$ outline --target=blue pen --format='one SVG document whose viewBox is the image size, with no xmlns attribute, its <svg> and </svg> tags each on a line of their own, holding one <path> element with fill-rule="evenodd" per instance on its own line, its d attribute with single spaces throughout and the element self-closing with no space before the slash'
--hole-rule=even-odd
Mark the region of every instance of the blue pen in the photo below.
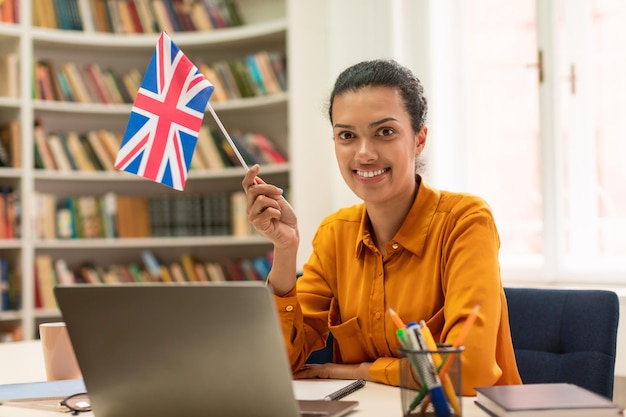
<svg viewBox="0 0 626 417">
<path fill-rule="evenodd" d="M 416 355 L 420 369 L 419 373 L 423 383 L 428 388 L 430 396 L 430 400 L 434 408 L 437 417 L 449 417 L 451 413 L 442 385 L 432 358 L 429 353 L 424 355 Z M 407 327 L 409 338 L 414 350 L 429 351 L 426 342 L 419 326 L 417 323 L 409 323 Z"/>
</svg>

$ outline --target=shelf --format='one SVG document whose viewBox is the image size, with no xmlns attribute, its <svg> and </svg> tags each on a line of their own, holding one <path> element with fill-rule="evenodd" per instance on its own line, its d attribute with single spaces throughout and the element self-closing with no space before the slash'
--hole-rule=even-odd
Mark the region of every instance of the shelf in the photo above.
<svg viewBox="0 0 626 417">
<path fill-rule="evenodd" d="M 23 170 L 18 168 L 10 168 L 0 167 L 0 178 L 4 179 L 11 178 L 15 179 L 19 179 L 21 178 L 23 174 Z"/>
<path fill-rule="evenodd" d="M 55 171 L 38 169 L 34 171 L 34 177 L 36 181 L 41 182 L 51 181 L 54 182 L 60 181 L 69 182 L 105 182 L 109 183 L 118 182 L 140 182 L 144 184 L 149 180 L 126 172 L 116 171 L 112 172 L 108 171 L 104 172 L 100 171 Z M 189 171 L 188 181 L 233 178 L 242 179 L 246 172 L 245 168 L 239 167 L 230 167 L 225 169 Z M 286 163 L 285 164 L 267 165 L 262 166 L 262 171 L 265 175 L 282 174 L 288 173 L 290 165 Z M 19 171 L 14 169 L 0 169 L 0 177 L 7 177 L 2 173 L 12 171 Z M 19 177 L 19 173 L 14 173 L 15 177 Z"/>
<path fill-rule="evenodd" d="M 80 239 L 58 240 L 38 240 L 34 242 L 35 249 L 52 249 L 56 250 L 91 249 L 148 248 L 155 248 L 172 247 L 174 242 L 177 246 L 192 247 L 229 246 L 231 247 L 265 245 L 270 244 L 264 237 L 260 236 L 232 237 L 234 236 L 203 236 L 201 237 L 133 238 L 113 239 Z"/>
<path fill-rule="evenodd" d="M 21 249 L 22 241 L 19 239 L 0 239 L 0 250 L 13 249 L 18 250 L 16 249 Z"/>
<path fill-rule="evenodd" d="M 7 97 L 0 97 L 0 107 L 5 108 L 12 108 L 19 109 L 21 103 L 19 98 Z"/>
<path fill-rule="evenodd" d="M 283 18 L 270 21 L 255 23 L 243 26 L 200 32 L 176 32 L 169 34 L 172 39 L 180 48 L 193 49 L 200 47 L 204 49 L 211 47 L 237 47 L 243 44 L 248 46 L 252 43 L 267 43 L 283 38 L 287 28 L 287 20 Z M 152 47 L 156 44 L 159 34 L 131 34 L 93 33 L 40 28 L 33 28 L 31 31 L 33 40 L 37 45 L 46 46 L 60 46 L 64 48 L 71 46 L 78 48 L 92 49 L 96 47 L 103 53 L 112 53 L 122 50 L 126 51 L 130 49 L 144 50 L 148 47 Z"/>
<path fill-rule="evenodd" d="M 91 114 L 100 115 L 104 114 L 111 115 L 121 115 L 128 116 L 132 108 L 132 104 L 114 104 L 92 103 L 83 103 L 41 100 L 33 100 L 33 106 L 35 110 L 43 112 L 56 113 L 70 113 Z M 288 99 L 288 93 L 279 93 L 271 95 L 258 97 L 245 98 L 219 102 L 209 102 L 216 112 L 221 111 L 228 111 L 254 109 L 276 106 L 277 105 L 285 105 Z M 0 107 L 4 102 L 8 106 L 13 106 L 18 107 L 20 103 L 18 99 L 0 98 Z"/>
<path fill-rule="evenodd" d="M 23 28 L 21 24 L 0 23 L 0 40 L 4 38 L 19 38 L 23 32 Z"/>
<path fill-rule="evenodd" d="M 21 313 L 20 311 L 4 311 L 0 312 L 0 322 L 12 321 L 19 320 L 22 318 Z"/>
</svg>

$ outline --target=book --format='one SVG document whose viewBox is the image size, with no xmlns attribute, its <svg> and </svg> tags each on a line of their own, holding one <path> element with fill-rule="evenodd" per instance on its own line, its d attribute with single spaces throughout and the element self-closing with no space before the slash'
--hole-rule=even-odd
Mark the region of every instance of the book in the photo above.
<svg viewBox="0 0 626 417">
<path fill-rule="evenodd" d="M 232 221 L 231 226 L 231 235 L 239 237 L 246 236 L 250 236 L 252 233 L 252 229 L 247 217 L 247 196 L 243 190 L 233 191 L 230 196 L 231 218 Z"/>
<path fill-rule="evenodd" d="M 150 224 L 148 199 L 143 197 L 127 196 L 117 195 L 115 204 L 116 206 L 116 222 L 117 238 L 146 237 L 150 237 Z"/>
<path fill-rule="evenodd" d="M 44 169 L 51 170 L 56 170 L 57 166 L 48 141 L 46 137 L 46 133 L 42 126 L 35 126 L 34 131 L 34 139 L 40 154 Z"/>
<path fill-rule="evenodd" d="M 69 156 L 66 152 L 62 142 L 61 137 L 57 134 L 50 134 L 47 139 L 49 147 L 53 156 L 55 164 L 58 170 L 63 171 L 72 171 L 73 169 L 72 165 L 70 161 Z"/>
<path fill-rule="evenodd" d="M 208 169 L 221 169 L 225 167 L 224 161 L 214 140 L 209 127 L 205 125 L 200 126 L 196 152 L 202 154 Z"/>
<path fill-rule="evenodd" d="M 491 416 L 498 417 L 540 417 L 545 416 L 592 417 L 617 416 L 620 410 L 618 406 L 606 398 L 574 384 L 560 383 L 545 383 L 541 384 L 507 385 L 483 387 L 477 387 L 476 404 Z"/>
<path fill-rule="evenodd" d="M 18 89 L 19 83 L 19 65 L 17 53 L 13 52 L 2 56 L 0 56 L 0 96 L 12 97 L 16 98 L 20 95 Z"/>
<path fill-rule="evenodd" d="M 74 131 L 68 131 L 66 134 L 67 149 L 68 149 L 71 156 L 76 163 L 78 170 L 85 171 L 95 171 L 96 169 L 88 155 L 86 150 L 82 143 L 78 134 Z"/>
<path fill-rule="evenodd" d="M 0 125 L 0 146 L 6 151 L 7 165 L 3 165 L 17 168 L 21 167 L 21 129 L 19 121 L 15 120 L 6 124 Z"/>
<path fill-rule="evenodd" d="M 38 398 L 60 397 L 62 398 L 80 392 L 84 392 L 86 389 L 82 379 L 67 380 L 8 384 L 0 385 L 0 403 L 5 404 L 10 401 L 19 400 L 24 400 Z"/>
<path fill-rule="evenodd" d="M 40 254 L 35 256 L 35 262 L 36 284 L 38 285 L 41 302 L 41 307 L 48 309 L 56 309 L 56 300 L 52 290 L 56 284 L 56 275 L 53 264 L 53 259 L 48 255 Z"/>
</svg>

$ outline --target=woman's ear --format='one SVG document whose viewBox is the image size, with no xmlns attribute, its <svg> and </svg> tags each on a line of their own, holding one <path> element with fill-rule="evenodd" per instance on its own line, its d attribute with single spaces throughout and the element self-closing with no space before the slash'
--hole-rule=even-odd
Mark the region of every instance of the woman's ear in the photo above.
<svg viewBox="0 0 626 417">
<path fill-rule="evenodd" d="M 416 145 L 415 154 L 416 156 L 420 155 L 423 151 L 425 147 L 426 143 L 427 134 L 428 130 L 427 126 L 422 126 L 419 132 L 417 132 L 415 136 L 416 138 L 415 147 Z"/>
</svg>

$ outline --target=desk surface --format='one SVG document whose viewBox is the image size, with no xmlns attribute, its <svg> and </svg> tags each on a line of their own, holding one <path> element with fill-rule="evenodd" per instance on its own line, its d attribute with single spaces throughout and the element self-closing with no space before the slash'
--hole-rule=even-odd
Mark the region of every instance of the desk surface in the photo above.
<svg viewBox="0 0 626 417">
<path fill-rule="evenodd" d="M 46 377 L 41 348 L 39 341 L 0 344 L 0 380 L 1 384 L 44 381 Z M 359 401 L 359 406 L 347 417 L 367 417 L 394 416 L 401 417 L 400 393 L 399 388 L 376 383 L 368 382 L 365 387 L 344 398 Z M 0 406 L 0 417 L 52 417 L 57 414 L 51 412 L 18 407 Z M 465 417 L 486 417 L 485 413 L 474 404 L 474 397 L 463 397 L 463 413 Z M 93 417 L 93 413 L 82 413 L 80 417 Z"/>
</svg>

